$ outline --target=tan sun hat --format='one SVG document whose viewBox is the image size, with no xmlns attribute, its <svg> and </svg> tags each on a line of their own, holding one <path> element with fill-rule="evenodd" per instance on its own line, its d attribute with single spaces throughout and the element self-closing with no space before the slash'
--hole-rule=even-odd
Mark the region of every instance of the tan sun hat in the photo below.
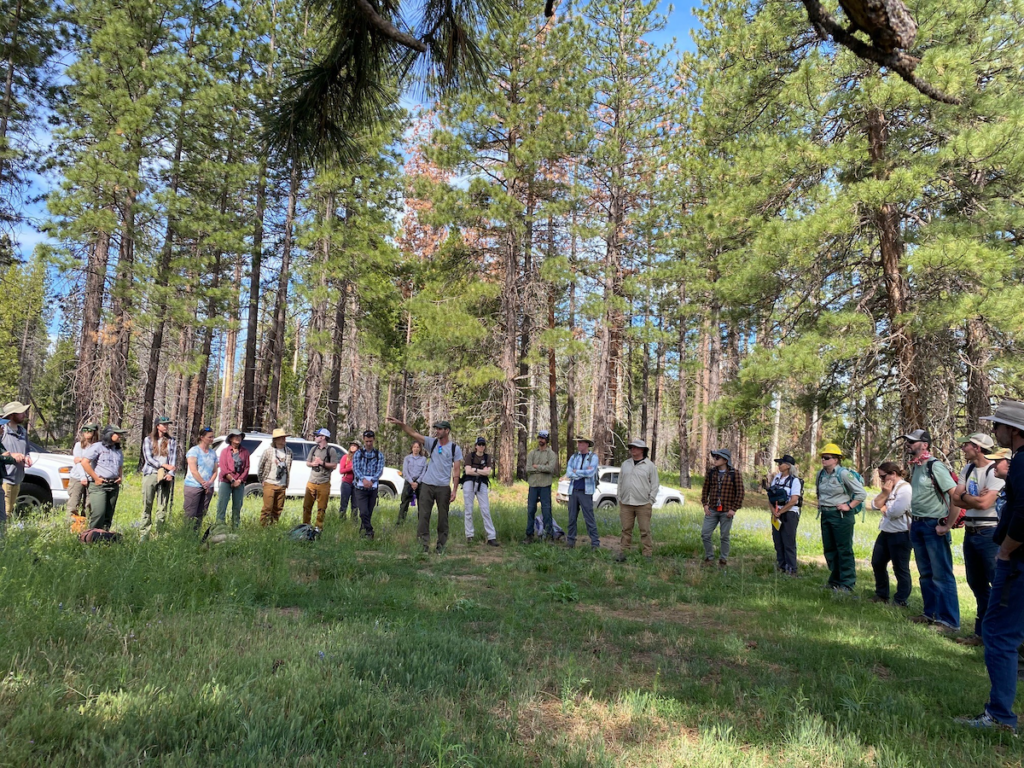
<svg viewBox="0 0 1024 768">
<path fill-rule="evenodd" d="M 3 409 L 2 418 L 8 418 L 14 414 L 24 413 L 31 407 L 18 401 L 13 401 L 6 404 Z"/>
<path fill-rule="evenodd" d="M 272 439 L 276 439 L 280 437 L 288 437 L 289 435 L 285 429 L 281 428 L 278 428 L 273 431 L 272 435 Z"/>
<path fill-rule="evenodd" d="M 985 458 L 993 461 L 1004 460 L 1010 460 L 1012 457 L 1012 452 L 1006 448 L 998 448 L 985 454 Z"/>
</svg>

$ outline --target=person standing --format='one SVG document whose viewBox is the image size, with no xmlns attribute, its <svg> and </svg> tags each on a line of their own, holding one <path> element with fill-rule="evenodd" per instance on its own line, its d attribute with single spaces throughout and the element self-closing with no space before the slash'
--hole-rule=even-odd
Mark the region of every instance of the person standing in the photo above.
<svg viewBox="0 0 1024 768">
<path fill-rule="evenodd" d="M 590 450 L 595 443 L 591 438 L 577 436 L 577 451 L 567 462 L 566 476 L 570 482 L 570 490 L 568 502 L 569 516 L 567 531 L 567 547 L 571 549 L 576 546 L 577 523 L 579 512 L 582 511 L 592 549 L 600 549 L 600 542 L 593 510 L 593 497 L 596 487 L 596 477 L 599 470 L 599 458 Z"/>
<path fill-rule="evenodd" d="M 406 456 L 403 462 L 403 477 L 405 481 L 402 491 L 398 517 L 395 525 L 401 525 L 406 519 L 409 505 L 417 506 L 417 493 L 420 481 L 426 469 L 427 459 L 423 454 L 421 442 L 413 441 L 411 448 L 411 453 Z"/>
<path fill-rule="evenodd" d="M 967 581 L 976 599 L 976 616 L 973 635 L 965 638 L 957 638 L 958 643 L 970 646 L 982 645 L 982 626 L 991 591 L 991 583 L 994 576 L 996 555 L 999 548 L 993 538 L 998 522 L 996 503 L 1005 482 L 995 474 L 995 463 L 985 456 L 996 448 L 992 437 L 983 433 L 975 433 L 961 440 L 962 448 L 967 463 L 951 496 L 954 506 L 965 509 L 963 555 Z"/>
<path fill-rule="evenodd" d="M 187 468 L 184 483 L 184 495 L 183 506 L 185 519 L 191 521 L 194 530 L 199 530 L 212 498 L 219 470 L 216 452 L 212 449 L 213 431 L 211 427 L 207 426 L 200 429 L 197 444 L 188 450 L 186 457 Z"/>
<path fill-rule="evenodd" d="M 451 425 L 447 420 L 438 420 L 432 425 L 435 437 L 425 437 L 395 417 L 388 417 L 388 422 L 401 428 L 408 436 L 424 445 L 428 458 L 428 463 L 419 485 L 417 538 L 424 552 L 429 551 L 430 535 L 430 522 L 434 505 L 438 506 L 436 554 L 442 554 L 447 543 L 449 528 L 449 507 L 456 497 L 463 458 L 462 449 L 450 439 Z"/>
<path fill-rule="evenodd" d="M 852 593 L 856 582 L 856 563 L 853 545 L 853 539 L 856 516 L 855 508 L 862 504 L 867 498 L 866 490 L 851 470 L 841 466 L 843 454 L 838 445 L 830 443 L 823 448 L 821 455 L 822 469 L 817 473 L 816 488 L 820 516 L 823 551 L 830 574 L 826 587 L 836 592 L 847 594 Z"/>
<path fill-rule="evenodd" d="M 97 437 L 98 425 L 91 423 L 83 425 L 80 431 L 80 440 L 75 442 L 72 453 L 73 465 L 70 474 L 68 490 L 68 510 L 72 517 L 87 517 L 90 509 L 88 502 L 88 492 L 89 478 L 82 465 L 82 460 L 86 449 L 96 441 Z"/>
<path fill-rule="evenodd" d="M 993 422 L 993 431 L 996 443 L 1012 452 L 1005 480 L 1004 501 L 994 538 L 999 547 L 989 601 L 982 626 L 985 662 L 990 680 L 990 694 L 982 714 L 972 718 L 958 718 L 958 722 L 975 728 L 1008 730 L 1016 734 L 1017 716 L 1013 711 L 1016 694 L 1018 669 L 1018 648 L 1024 640 L 1024 592 L 1020 580 L 1024 572 L 1024 451 L 1024 402 L 1003 399 L 992 415 L 981 419 Z M 1001 464 L 1002 456 L 993 459 Z"/>
<path fill-rule="evenodd" d="M 26 427 L 24 425 L 28 418 L 29 406 L 13 400 L 4 406 L 2 418 L 7 419 L 2 440 L 3 449 L 13 460 L 6 468 L 6 472 L 2 482 L 6 509 L 10 515 L 16 511 L 20 488 L 25 476 L 25 470 L 32 465 Z"/>
<path fill-rule="evenodd" d="M 639 527 L 643 557 L 650 559 L 653 555 L 653 541 L 651 533 L 651 523 L 653 504 L 656 500 L 660 489 L 660 480 L 656 466 L 647 458 L 649 449 L 645 442 L 635 438 L 627 445 L 632 457 L 621 464 L 617 492 L 621 525 L 620 552 L 614 559 L 618 562 L 625 562 L 632 545 L 632 536 L 634 525 Z"/>
<path fill-rule="evenodd" d="M 232 506 L 232 528 L 237 528 L 240 524 L 240 516 L 245 494 L 245 484 L 250 471 L 250 453 L 242 444 L 246 434 L 240 430 L 229 430 L 226 439 L 226 446 L 221 449 L 219 460 L 220 481 L 217 494 L 218 498 L 216 517 L 217 523 L 225 523 L 227 506 L 230 499 Z"/>
<path fill-rule="evenodd" d="M 555 535 L 553 525 L 551 498 L 551 487 L 558 472 L 558 456 L 550 447 L 550 434 L 548 430 L 539 430 L 537 437 L 537 447 L 529 452 L 527 457 L 528 503 L 526 537 L 525 544 L 534 542 L 536 511 L 536 506 L 540 503 L 544 534 L 543 537 L 553 541 Z"/>
<path fill-rule="evenodd" d="M 929 624 L 942 633 L 951 634 L 960 630 L 960 618 L 957 584 L 953 570 L 950 529 L 947 518 L 951 516 L 951 492 L 957 487 L 948 468 L 930 454 L 931 435 L 926 429 L 919 429 L 902 436 L 912 469 L 911 536 L 919 577 L 919 585 L 924 605 L 924 614 L 910 619 L 916 623 Z"/>
<path fill-rule="evenodd" d="M 327 429 L 320 429 L 314 435 L 315 445 L 309 452 L 306 463 L 310 470 L 309 480 L 306 486 L 303 505 L 303 524 L 309 525 L 311 519 L 313 502 L 317 503 L 317 519 L 315 528 L 319 531 L 323 529 L 325 515 L 330 495 L 330 474 L 339 465 L 339 451 L 328 444 L 330 433 Z"/>
<path fill-rule="evenodd" d="M 383 452 L 375 447 L 375 434 L 373 430 L 365 430 L 363 434 L 363 445 L 354 455 L 352 461 L 354 477 L 353 498 L 355 507 L 359 510 L 361 535 L 371 540 L 375 537 L 372 525 L 372 515 L 377 502 L 379 480 L 384 470 L 385 460 Z"/>
<path fill-rule="evenodd" d="M 0 455 L 0 485 L 7 477 L 7 468 L 16 462 L 10 451 L 5 450 Z M 0 540 L 4 535 L 4 530 L 7 525 L 7 503 L 2 493 L 0 493 Z M 3 440 L 4 428 L 9 422 L 5 419 L 0 419 L 0 440 Z M 13 508 L 10 513 L 13 515 L 15 511 Z"/>
<path fill-rule="evenodd" d="M 742 505 L 745 493 L 741 473 L 731 465 L 731 452 L 725 448 L 710 452 L 712 463 L 706 472 L 702 493 L 702 505 L 705 513 L 701 534 L 704 550 L 703 566 L 711 566 L 714 562 L 714 549 L 712 536 L 717 526 L 720 531 L 719 567 L 727 567 L 730 551 L 730 536 L 732 523 L 736 513 Z"/>
<path fill-rule="evenodd" d="M 115 513 L 120 490 L 123 479 L 123 463 L 122 436 L 126 431 L 117 426 L 109 425 L 103 431 L 100 440 L 87 448 L 83 455 L 82 465 L 91 480 L 89 491 L 91 509 L 89 528 L 109 530 Z"/>
<path fill-rule="evenodd" d="M 787 454 L 774 460 L 778 468 L 769 485 L 769 489 L 779 489 L 775 492 L 780 496 L 785 493 L 786 499 L 777 503 L 769 503 L 770 510 L 778 525 L 772 527 L 773 542 L 776 554 L 776 568 L 787 575 L 796 576 L 798 571 L 796 538 L 800 518 L 803 487 L 802 482 L 795 474 L 796 461 L 793 456 Z"/>
<path fill-rule="evenodd" d="M 499 547 L 489 507 L 489 478 L 493 470 L 493 459 L 486 451 L 486 439 L 478 436 L 473 450 L 466 459 L 464 473 L 461 479 L 464 500 L 465 530 L 468 545 L 473 542 L 475 531 L 473 517 L 474 499 L 478 499 L 487 539 L 486 544 L 493 547 Z"/>
<path fill-rule="evenodd" d="M 172 423 L 169 417 L 162 416 L 157 419 L 151 434 L 144 439 L 142 448 L 143 464 L 142 468 L 143 508 L 142 524 L 140 531 L 143 540 L 150 535 L 153 524 L 152 510 L 155 502 L 157 507 L 156 516 L 156 526 L 158 533 L 166 525 L 170 512 L 174 485 L 177 456 L 177 440 L 168 433 Z"/>
<path fill-rule="evenodd" d="M 890 584 L 887 567 L 891 561 L 898 588 L 891 602 L 898 607 L 906 607 L 912 588 L 912 578 L 910 568 L 911 545 L 910 534 L 910 517 L 912 489 L 904 477 L 901 468 L 893 462 L 885 462 L 878 467 L 878 474 L 882 484 L 882 489 L 872 502 L 872 508 L 883 512 L 879 524 L 879 533 L 875 542 L 871 560 L 875 581 L 875 593 L 870 602 L 888 603 L 890 599 Z"/>
<path fill-rule="evenodd" d="M 293 456 L 291 449 L 286 446 L 287 434 L 285 429 L 278 428 L 273 430 L 271 445 L 263 452 L 258 468 L 258 478 L 263 487 L 263 502 L 259 524 L 264 527 L 275 524 L 279 521 L 283 508 L 286 496 Z"/>
<path fill-rule="evenodd" d="M 352 470 L 352 457 L 361 445 L 353 439 L 348 446 L 348 453 L 340 457 L 338 468 L 341 478 L 339 515 L 341 520 L 345 520 L 347 512 L 351 505 L 351 513 L 354 521 L 358 520 L 358 516 L 353 500 L 353 492 L 354 474 Z"/>
</svg>

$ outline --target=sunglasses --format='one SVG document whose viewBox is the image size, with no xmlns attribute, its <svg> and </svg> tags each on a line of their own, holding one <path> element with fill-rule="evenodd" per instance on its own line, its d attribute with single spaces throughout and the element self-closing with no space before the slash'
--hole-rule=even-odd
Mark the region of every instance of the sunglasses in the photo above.
<svg viewBox="0 0 1024 768">
<path fill-rule="evenodd" d="M 889 476 L 889 474 L 884 472 L 879 471 L 878 476 L 879 474 L 879 478 L 883 479 Z"/>
</svg>

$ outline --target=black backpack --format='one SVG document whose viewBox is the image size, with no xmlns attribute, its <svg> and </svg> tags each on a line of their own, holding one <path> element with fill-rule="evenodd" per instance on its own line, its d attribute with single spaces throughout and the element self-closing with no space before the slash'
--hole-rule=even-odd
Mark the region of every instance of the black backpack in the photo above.
<svg viewBox="0 0 1024 768">
<path fill-rule="evenodd" d="M 794 477 L 793 475 L 789 475 L 784 483 L 774 483 L 767 489 L 768 501 L 773 505 L 783 504 L 787 503 L 791 495 L 792 488 Z"/>
<path fill-rule="evenodd" d="M 115 543 L 121 541 L 122 535 L 119 533 L 107 531 L 99 528 L 94 528 L 83 531 L 79 536 L 80 541 L 84 543 Z"/>
<path fill-rule="evenodd" d="M 288 537 L 292 540 L 297 541 L 311 542 L 316 540 L 320 536 L 320 532 L 314 527 L 307 524 L 300 524 L 294 528 L 288 533 Z"/>
</svg>

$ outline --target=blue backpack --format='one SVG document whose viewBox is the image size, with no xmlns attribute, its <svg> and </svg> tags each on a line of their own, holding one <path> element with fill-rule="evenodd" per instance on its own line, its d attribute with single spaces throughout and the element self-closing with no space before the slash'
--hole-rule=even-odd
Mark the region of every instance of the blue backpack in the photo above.
<svg viewBox="0 0 1024 768">
<path fill-rule="evenodd" d="M 863 478 L 855 469 L 839 466 L 836 471 L 839 475 L 840 482 L 845 485 L 845 477 L 847 474 L 851 476 L 859 482 L 863 487 Z M 816 493 L 818 497 L 819 511 L 818 515 L 820 518 L 820 485 L 825 469 L 820 469 L 817 475 L 816 482 Z M 866 512 L 863 501 L 855 505 L 857 506 L 850 508 L 855 517 L 858 513 L 862 513 L 862 523 L 866 517 Z"/>
</svg>

